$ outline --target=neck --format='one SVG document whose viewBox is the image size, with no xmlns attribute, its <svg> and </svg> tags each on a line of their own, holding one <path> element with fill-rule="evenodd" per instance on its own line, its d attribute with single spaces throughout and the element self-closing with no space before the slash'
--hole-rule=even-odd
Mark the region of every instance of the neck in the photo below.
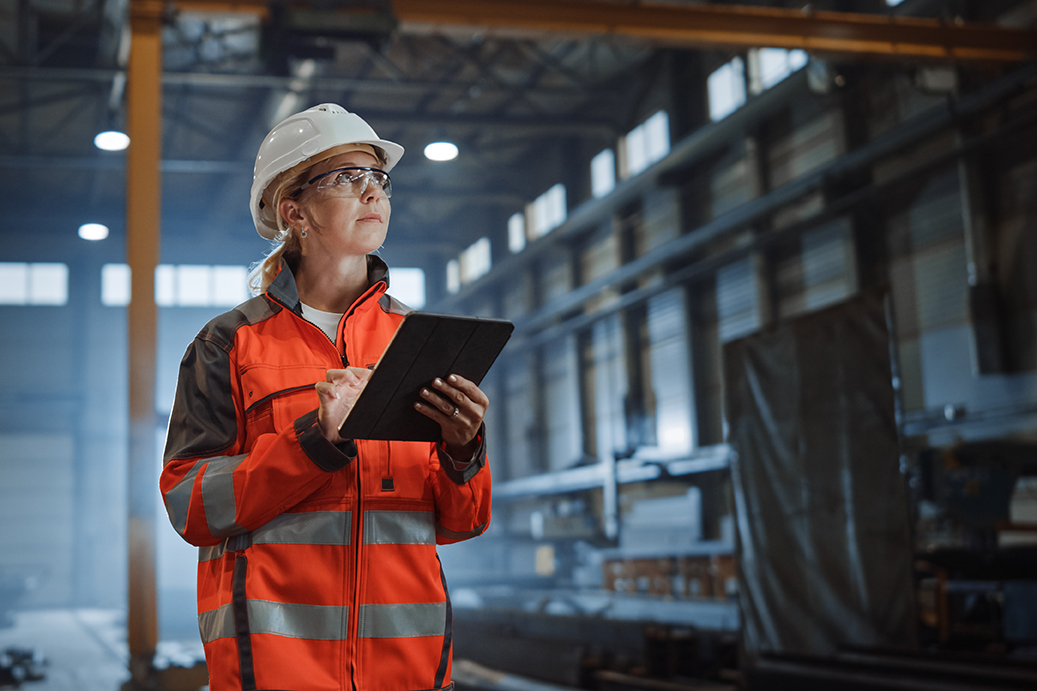
<svg viewBox="0 0 1037 691">
<path fill-rule="evenodd" d="M 340 258 L 333 258 L 326 255 L 308 256 L 303 254 L 295 278 L 300 300 L 309 306 L 322 311 L 339 313 L 343 313 L 368 289 L 367 260 L 365 255 Z"/>
</svg>

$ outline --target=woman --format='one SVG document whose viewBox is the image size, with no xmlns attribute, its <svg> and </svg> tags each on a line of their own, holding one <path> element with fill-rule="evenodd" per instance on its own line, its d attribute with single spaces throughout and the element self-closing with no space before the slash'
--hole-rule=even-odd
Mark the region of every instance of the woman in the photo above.
<svg viewBox="0 0 1037 691">
<path fill-rule="evenodd" d="M 161 486 L 171 523 L 186 540 L 201 547 L 198 577 L 199 622 L 213 691 L 240 689 L 395 691 L 450 688 L 451 609 L 435 546 L 481 535 L 489 522 L 491 480 L 486 461 L 482 420 L 489 400 L 473 382 L 451 375 L 423 392 L 414 407 L 441 425 L 440 444 L 341 439 L 337 430 L 408 309 L 388 295 L 388 267 L 372 253 L 384 242 L 389 218 L 391 185 L 388 173 L 404 151 L 399 145 L 378 138 L 364 120 L 331 103 L 288 117 L 267 135 L 257 157 L 252 194 L 252 214 L 261 235 L 282 243 L 249 277 L 257 296 L 209 323 L 197 336 L 183 359 L 165 450 Z"/>
</svg>

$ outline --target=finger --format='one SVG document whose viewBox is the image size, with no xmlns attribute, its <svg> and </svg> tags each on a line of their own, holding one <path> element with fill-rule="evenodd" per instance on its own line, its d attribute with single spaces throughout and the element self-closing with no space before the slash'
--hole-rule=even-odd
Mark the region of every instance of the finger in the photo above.
<svg viewBox="0 0 1037 691">
<path fill-rule="evenodd" d="M 423 398 L 431 405 L 443 413 L 448 415 L 452 415 L 455 404 L 440 393 L 427 388 L 423 388 L 420 393 Z"/>
<path fill-rule="evenodd" d="M 421 402 L 415 402 L 414 406 L 416 410 L 437 423 L 443 431 L 445 437 L 448 431 L 456 427 L 468 425 L 468 420 L 464 418 L 460 412 L 457 416 L 453 416 L 453 408 L 451 408 L 449 413 L 445 413 L 436 406 Z"/>
<path fill-rule="evenodd" d="M 456 374 L 452 374 L 447 378 L 449 383 L 464 393 L 470 399 L 478 405 L 487 406 L 489 402 L 488 397 L 483 393 L 479 387 L 469 380 Z"/>
<path fill-rule="evenodd" d="M 364 380 L 351 369 L 331 369 L 326 371 L 326 381 L 335 384 L 340 384 L 353 385 Z"/>
<path fill-rule="evenodd" d="M 372 370 L 365 368 L 349 366 L 347 370 L 355 375 L 355 376 L 362 381 L 368 380 L 371 376 L 373 372 Z"/>
<path fill-rule="evenodd" d="M 332 400 L 337 399 L 338 396 L 334 384 L 326 381 L 324 382 L 318 382 L 314 385 L 319 397 L 323 400 Z"/>
<path fill-rule="evenodd" d="M 469 399 L 462 391 L 448 384 L 442 379 L 437 378 L 433 380 L 432 384 L 444 398 L 450 399 L 452 405 L 463 406 L 467 406 Z"/>
</svg>

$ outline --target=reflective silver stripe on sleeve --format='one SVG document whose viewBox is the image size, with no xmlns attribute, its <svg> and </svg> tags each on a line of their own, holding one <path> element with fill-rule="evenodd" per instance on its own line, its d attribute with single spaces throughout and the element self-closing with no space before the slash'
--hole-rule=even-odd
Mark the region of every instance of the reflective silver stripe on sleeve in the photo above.
<svg viewBox="0 0 1037 691">
<path fill-rule="evenodd" d="M 363 544 L 367 545 L 404 544 L 435 545 L 435 519 L 433 511 L 365 511 L 364 516 L 364 531 Z"/>
<path fill-rule="evenodd" d="M 245 455 L 226 457 L 217 457 L 208 460 L 202 478 L 202 497 L 206 518 L 210 533 L 215 536 L 228 536 L 245 532 L 244 528 L 236 524 L 236 507 L 233 484 L 233 471 L 246 459 Z"/>
<path fill-rule="evenodd" d="M 199 547 L 198 560 L 201 563 L 220 558 L 225 553 L 225 542 L 222 542 L 216 545 Z"/>
<path fill-rule="evenodd" d="M 199 460 L 178 483 L 165 494 L 164 501 L 170 521 L 176 531 L 181 535 L 185 533 L 188 513 L 194 482 L 203 463 Z"/>
<path fill-rule="evenodd" d="M 248 600 L 249 633 L 254 634 L 270 634 L 293 638 L 316 640 L 345 640 L 348 618 L 348 607 L 342 607 L 280 603 L 262 600 Z M 233 604 L 227 604 L 216 609 L 199 614 L 199 628 L 203 644 L 217 639 L 235 636 Z"/>
<path fill-rule="evenodd" d="M 445 635 L 446 617 L 446 602 L 438 603 L 395 604 L 364 604 L 359 606 L 358 619 L 358 637 L 363 638 L 391 638 L 441 636 Z"/>
<path fill-rule="evenodd" d="M 281 514 L 264 525 L 252 532 L 252 544 L 290 544 L 313 545 L 350 545 L 351 511 L 319 511 L 317 512 L 291 513 Z"/>
<path fill-rule="evenodd" d="M 201 638 L 204 644 L 222 638 L 235 637 L 233 609 L 232 604 L 226 604 L 214 610 L 202 612 L 198 615 L 199 627 Z"/>
</svg>

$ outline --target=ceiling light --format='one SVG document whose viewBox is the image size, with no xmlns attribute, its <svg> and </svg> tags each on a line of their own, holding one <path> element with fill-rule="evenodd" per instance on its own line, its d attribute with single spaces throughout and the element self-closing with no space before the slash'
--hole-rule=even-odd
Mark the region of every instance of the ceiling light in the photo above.
<svg viewBox="0 0 1037 691">
<path fill-rule="evenodd" d="M 458 147 L 453 143 L 444 141 L 429 143 L 424 150 L 424 154 L 429 160 L 436 161 L 447 161 L 455 159 L 458 154 Z"/>
<path fill-rule="evenodd" d="M 78 228 L 78 236 L 85 240 L 96 241 L 104 240 L 108 237 L 109 231 L 108 227 L 102 224 L 96 223 L 85 223 Z"/>
<path fill-rule="evenodd" d="M 121 151 L 126 149 L 130 142 L 129 138 L 125 133 L 117 131 L 105 131 L 96 135 L 94 139 L 94 143 L 97 148 L 107 151 Z"/>
</svg>

